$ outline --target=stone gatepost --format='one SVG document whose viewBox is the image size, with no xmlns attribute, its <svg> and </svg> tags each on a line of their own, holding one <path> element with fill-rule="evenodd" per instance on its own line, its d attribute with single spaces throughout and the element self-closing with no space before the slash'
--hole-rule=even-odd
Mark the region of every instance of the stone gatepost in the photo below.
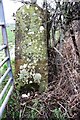
<svg viewBox="0 0 80 120">
<path fill-rule="evenodd" d="M 40 73 L 42 77 L 41 76 L 42 81 L 46 81 L 47 82 L 48 77 L 48 73 L 47 50 L 46 34 L 45 25 L 45 19 L 43 9 L 42 10 L 39 6 L 35 5 L 27 4 L 29 5 L 24 5 L 20 8 L 18 10 L 16 14 L 16 24 L 15 37 L 16 41 L 15 46 L 15 68 L 16 78 L 18 78 L 20 80 L 25 80 L 27 83 L 27 80 L 33 76 L 34 76 L 35 73 Z"/>
</svg>

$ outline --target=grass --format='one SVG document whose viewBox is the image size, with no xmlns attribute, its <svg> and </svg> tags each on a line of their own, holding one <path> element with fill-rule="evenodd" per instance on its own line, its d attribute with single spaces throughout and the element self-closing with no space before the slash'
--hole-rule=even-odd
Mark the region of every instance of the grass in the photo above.
<svg viewBox="0 0 80 120">
<path fill-rule="evenodd" d="M 14 33 L 10 31 L 15 28 L 14 27 L 13 25 L 10 25 L 6 27 L 7 29 L 8 41 L 9 42 L 15 43 L 14 42 Z M 0 30 L 0 45 L 2 42 L 2 36 L 1 27 Z"/>
<path fill-rule="evenodd" d="M 10 30 L 15 28 L 12 26 L 8 26 L 7 28 L 8 40 L 10 42 L 14 43 L 14 38 L 15 40 L 14 35 L 15 37 L 14 32 L 10 32 L 12 31 Z"/>
</svg>

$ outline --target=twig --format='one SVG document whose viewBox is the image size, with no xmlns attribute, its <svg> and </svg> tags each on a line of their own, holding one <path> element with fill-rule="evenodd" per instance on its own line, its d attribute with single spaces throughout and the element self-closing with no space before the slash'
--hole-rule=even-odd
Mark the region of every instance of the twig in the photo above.
<svg viewBox="0 0 80 120">
<path fill-rule="evenodd" d="M 22 113 L 22 118 L 23 118 L 26 107 L 26 105 L 25 105 L 23 110 Z"/>
<path fill-rule="evenodd" d="M 57 102 L 60 106 L 64 109 L 67 116 L 70 117 L 67 111 L 67 110 L 61 103 Z"/>
<path fill-rule="evenodd" d="M 37 109 L 30 106 L 26 106 L 26 107 L 36 111 L 37 112 L 41 115 L 44 115 L 40 113 Z"/>
<path fill-rule="evenodd" d="M 63 58 L 63 56 L 59 50 L 55 47 L 53 47 L 56 52 L 60 54 L 59 55 Z"/>
</svg>

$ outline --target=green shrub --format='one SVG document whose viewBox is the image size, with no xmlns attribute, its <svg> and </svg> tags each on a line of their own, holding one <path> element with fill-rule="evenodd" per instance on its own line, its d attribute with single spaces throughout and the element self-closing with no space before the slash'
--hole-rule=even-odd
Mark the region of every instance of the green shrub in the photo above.
<svg viewBox="0 0 80 120">
<path fill-rule="evenodd" d="M 66 120 L 65 117 L 62 112 L 60 108 L 55 108 L 52 112 L 52 116 L 50 117 L 54 120 Z M 50 120 L 51 120 L 51 119 L 50 118 Z"/>
</svg>

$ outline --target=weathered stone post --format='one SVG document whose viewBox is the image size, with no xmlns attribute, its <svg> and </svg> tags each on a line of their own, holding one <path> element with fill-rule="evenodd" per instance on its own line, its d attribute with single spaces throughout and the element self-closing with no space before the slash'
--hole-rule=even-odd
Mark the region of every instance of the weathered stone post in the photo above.
<svg viewBox="0 0 80 120">
<path fill-rule="evenodd" d="M 16 41 L 15 48 L 15 66 L 16 72 L 15 70 L 16 76 L 16 78 L 24 80 L 22 79 L 26 80 L 25 81 L 36 73 L 40 73 L 42 77 L 42 81 L 45 81 L 47 84 L 48 78 L 48 71 L 47 52 L 47 47 L 46 36 L 46 32 L 43 21 L 45 20 L 44 14 L 42 9 L 38 6 L 35 4 L 26 4 L 19 8 L 16 14 L 16 26 L 15 37 Z"/>
</svg>

